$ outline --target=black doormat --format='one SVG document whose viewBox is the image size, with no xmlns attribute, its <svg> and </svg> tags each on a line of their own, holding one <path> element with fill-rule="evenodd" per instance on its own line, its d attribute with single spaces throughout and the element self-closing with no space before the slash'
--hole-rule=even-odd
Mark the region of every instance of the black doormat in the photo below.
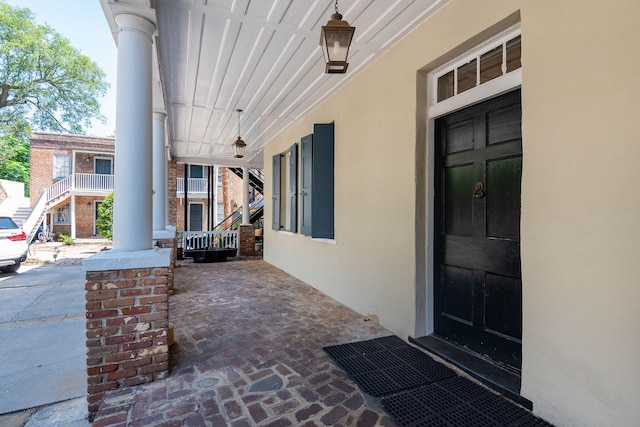
<svg viewBox="0 0 640 427">
<path fill-rule="evenodd" d="M 429 355 L 405 342 L 395 335 L 364 341 L 326 347 L 322 348 L 360 387 L 363 391 L 373 396 L 381 398 L 381 403 L 388 414 L 401 426 L 519 426 L 525 427 L 551 426 L 525 409 L 471 381 L 457 375 L 454 371 L 433 359 Z"/>
</svg>

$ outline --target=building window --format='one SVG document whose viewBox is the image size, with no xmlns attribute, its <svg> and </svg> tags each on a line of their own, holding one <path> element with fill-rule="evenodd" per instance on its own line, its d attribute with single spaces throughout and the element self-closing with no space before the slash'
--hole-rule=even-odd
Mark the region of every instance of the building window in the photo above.
<svg viewBox="0 0 640 427">
<path fill-rule="evenodd" d="M 222 187 L 222 175 L 221 168 L 217 167 L 216 166 L 217 174 L 217 185 L 218 187 Z"/>
<path fill-rule="evenodd" d="M 68 224 L 70 221 L 70 204 L 66 204 L 58 208 L 55 212 L 55 223 L 58 224 Z"/>
<path fill-rule="evenodd" d="M 216 204 L 217 208 L 216 210 L 217 220 L 217 224 L 220 224 L 225 219 L 224 210 L 224 206 L 223 202 L 217 202 Z"/>
<path fill-rule="evenodd" d="M 300 233 L 315 238 L 334 239 L 334 123 L 314 124 L 314 133 L 301 138 L 300 181 Z M 273 171 L 272 230 L 282 230 L 297 231 L 298 209 L 297 190 L 298 186 L 297 153 L 297 144 L 294 144 L 288 152 L 273 156 Z"/>
<path fill-rule="evenodd" d="M 204 167 L 201 165 L 190 165 L 189 168 L 189 178 L 193 178 L 202 179 L 204 178 Z"/>
<path fill-rule="evenodd" d="M 203 203 L 189 203 L 189 231 L 202 231 L 203 229 L 204 218 L 203 216 L 204 212 Z"/>
<path fill-rule="evenodd" d="M 71 155 L 65 154 L 54 154 L 53 171 L 53 178 L 58 179 L 66 177 L 71 175 Z"/>
<path fill-rule="evenodd" d="M 522 80 L 521 71 L 521 36 L 519 27 L 515 27 L 490 40 L 430 73 L 429 78 L 429 117 L 436 117 L 470 104 L 480 101 L 496 94 L 501 93 L 519 86 Z"/>
<path fill-rule="evenodd" d="M 297 176 L 298 146 L 295 142 L 287 152 L 278 154 L 273 157 L 273 220 L 272 229 L 297 232 Z"/>
<path fill-rule="evenodd" d="M 107 158 L 95 157 L 94 160 L 94 174 L 101 174 L 112 175 L 112 158 Z"/>
</svg>

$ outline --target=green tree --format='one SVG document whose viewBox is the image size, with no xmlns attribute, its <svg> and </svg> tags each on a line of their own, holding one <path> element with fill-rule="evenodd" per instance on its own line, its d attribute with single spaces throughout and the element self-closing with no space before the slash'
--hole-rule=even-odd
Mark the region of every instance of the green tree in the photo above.
<svg viewBox="0 0 640 427">
<path fill-rule="evenodd" d="M 29 196 L 29 177 L 30 169 L 29 154 L 30 154 L 28 142 L 9 135 L 0 136 L 0 179 L 5 179 L 13 181 L 25 183 L 26 187 L 25 196 Z"/>
<path fill-rule="evenodd" d="M 91 120 L 97 118 L 104 121 L 98 100 L 104 95 L 109 85 L 105 80 L 105 74 L 97 65 L 71 45 L 68 40 L 47 25 L 37 24 L 32 12 L 28 8 L 13 7 L 0 0 L 0 132 L 24 138 L 28 136 L 32 127 L 44 131 L 54 131 L 78 134 L 84 133 L 84 128 L 90 126 Z"/>
<path fill-rule="evenodd" d="M 98 217 L 96 220 L 96 227 L 99 234 L 108 239 L 112 240 L 113 211 L 113 201 L 114 193 L 112 192 L 107 195 L 103 201 L 98 207 Z"/>
</svg>

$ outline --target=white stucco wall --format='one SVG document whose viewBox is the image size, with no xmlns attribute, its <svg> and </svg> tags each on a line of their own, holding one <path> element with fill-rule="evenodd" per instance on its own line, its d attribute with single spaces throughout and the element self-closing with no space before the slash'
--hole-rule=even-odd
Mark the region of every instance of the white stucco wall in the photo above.
<svg viewBox="0 0 640 427">
<path fill-rule="evenodd" d="M 265 224 L 271 224 L 271 157 L 313 131 L 313 123 L 336 121 L 335 159 L 335 245 L 313 241 L 308 237 L 265 230 L 265 259 L 364 314 L 377 313 L 382 324 L 404 338 L 416 333 L 416 287 L 426 287 L 427 283 L 416 283 L 415 231 L 416 145 L 429 143 L 416 133 L 416 107 L 426 94 L 416 92 L 417 70 L 435 66 L 477 42 L 477 36 L 519 10 L 522 28 L 523 173 L 522 188 L 523 356 L 521 394 L 533 402 L 534 412 L 558 426 L 635 425 L 640 417 L 640 310 L 640 274 L 636 268 L 640 230 L 640 197 L 636 196 L 640 174 L 640 144 L 636 129 L 640 110 L 640 57 L 635 46 L 640 39 L 640 1 L 624 0 L 613 2 L 565 0 L 553 1 L 453 0 L 351 82 L 265 147 L 266 201 Z"/>
</svg>

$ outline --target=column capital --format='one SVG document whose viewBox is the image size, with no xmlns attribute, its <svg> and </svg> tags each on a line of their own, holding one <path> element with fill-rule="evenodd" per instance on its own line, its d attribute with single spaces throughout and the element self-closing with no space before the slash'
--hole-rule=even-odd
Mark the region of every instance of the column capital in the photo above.
<svg viewBox="0 0 640 427">
<path fill-rule="evenodd" d="M 154 110 L 153 113 L 153 119 L 156 120 L 160 120 L 162 121 L 166 119 L 167 115 L 164 111 L 158 111 Z"/>
<path fill-rule="evenodd" d="M 155 24 L 144 18 L 140 16 L 131 14 L 125 14 L 120 14 L 115 17 L 116 24 L 118 25 L 119 31 L 133 31 L 138 32 L 142 34 L 151 40 L 156 30 Z"/>
</svg>

